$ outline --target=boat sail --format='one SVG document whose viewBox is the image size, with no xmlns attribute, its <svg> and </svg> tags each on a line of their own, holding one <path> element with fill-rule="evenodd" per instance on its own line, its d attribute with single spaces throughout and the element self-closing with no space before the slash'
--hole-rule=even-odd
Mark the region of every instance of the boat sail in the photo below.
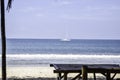
<svg viewBox="0 0 120 80">
<path fill-rule="evenodd" d="M 65 28 L 65 33 L 64 38 L 61 39 L 61 41 L 71 41 L 70 37 L 69 39 L 68 30 L 66 26 Z"/>
<path fill-rule="evenodd" d="M 65 39 L 61 39 L 61 41 L 71 41 L 71 39 L 63 38 Z"/>
</svg>

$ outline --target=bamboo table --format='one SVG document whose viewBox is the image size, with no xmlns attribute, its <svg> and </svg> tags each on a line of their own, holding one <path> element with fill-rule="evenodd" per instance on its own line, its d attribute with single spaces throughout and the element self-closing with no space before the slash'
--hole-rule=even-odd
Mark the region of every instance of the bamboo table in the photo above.
<svg viewBox="0 0 120 80">
<path fill-rule="evenodd" d="M 120 66 L 115 64 L 50 64 L 50 66 L 55 68 L 54 73 L 57 73 L 58 75 L 57 79 L 59 80 L 63 80 L 61 79 L 67 80 L 68 78 L 67 74 L 68 75 L 70 73 L 78 73 L 78 75 L 77 75 L 70 80 L 74 80 L 82 78 L 83 80 L 87 80 L 88 78 L 88 73 L 93 73 L 94 75 L 94 80 L 96 80 L 96 76 L 95 73 L 99 73 L 103 74 L 106 78 L 106 80 L 110 80 L 114 79 L 115 75 L 118 73 L 120 73 Z M 112 72 L 114 75 L 112 77 L 110 76 L 111 74 Z"/>
</svg>

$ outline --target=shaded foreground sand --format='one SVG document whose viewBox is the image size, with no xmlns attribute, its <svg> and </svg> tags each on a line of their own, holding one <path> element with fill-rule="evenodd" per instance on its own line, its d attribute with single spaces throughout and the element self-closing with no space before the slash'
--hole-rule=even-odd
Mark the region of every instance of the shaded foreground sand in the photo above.
<svg viewBox="0 0 120 80">
<path fill-rule="evenodd" d="M 54 68 L 47 66 L 14 66 L 10 67 L 7 67 L 7 76 L 10 80 L 17 79 L 22 80 L 20 79 L 33 80 L 56 80 L 57 76 L 57 74 L 53 73 Z M 98 74 L 97 77 L 98 78 L 100 78 L 97 80 L 104 80 L 105 79 L 102 75 Z M 72 77 L 76 74 L 70 74 L 67 76 Z M 91 74 L 89 74 L 89 78 L 94 78 L 93 77 L 93 75 Z M 116 76 L 120 78 L 120 74 L 119 74 Z M 1 72 L 0 74 L 1 76 Z M 93 79 L 89 79 L 91 80 Z"/>
</svg>

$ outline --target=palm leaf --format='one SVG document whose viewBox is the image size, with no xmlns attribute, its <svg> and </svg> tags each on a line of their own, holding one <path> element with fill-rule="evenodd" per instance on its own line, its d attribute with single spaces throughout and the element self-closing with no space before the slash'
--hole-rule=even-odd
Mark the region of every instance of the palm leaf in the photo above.
<svg viewBox="0 0 120 80">
<path fill-rule="evenodd" d="M 14 0 L 8 0 L 7 8 L 8 12 L 12 6 L 12 1 Z"/>
</svg>

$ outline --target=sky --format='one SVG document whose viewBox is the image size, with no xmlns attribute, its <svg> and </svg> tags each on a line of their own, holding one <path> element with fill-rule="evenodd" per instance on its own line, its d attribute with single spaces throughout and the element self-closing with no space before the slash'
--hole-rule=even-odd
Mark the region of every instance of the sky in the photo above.
<svg viewBox="0 0 120 80">
<path fill-rule="evenodd" d="M 64 38 L 77 39 L 120 39 L 120 0 L 14 0 L 13 3 L 12 8 L 9 13 L 7 10 L 6 13 L 6 32 L 7 38 L 25 38 L 48 39 L 60 39 Z M 7 0 L 6 0 L 6 4 L 7 4 Z"/>
</svg>

